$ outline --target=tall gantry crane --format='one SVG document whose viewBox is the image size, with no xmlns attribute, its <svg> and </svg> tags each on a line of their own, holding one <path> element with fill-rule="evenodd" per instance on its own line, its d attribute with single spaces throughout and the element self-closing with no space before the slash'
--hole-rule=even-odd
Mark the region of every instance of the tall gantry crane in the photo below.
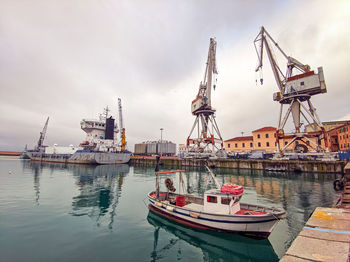
<svg viewBox="0 0 350 262">
<path fill-rule="evenodd" d="M 49 117 L 48 117 L 46 121 L 42 131 L 40 132 L 40 136 L 36 147 L 35 148 L 36 151 L 38 151 L 42 149 L 43 147 L 43 143 L 45 138 L 48 125 Z"/>
<path fill-rule="evenodd" d="M 126 146 L 125 127 L 124 129 L 123 123 L 122 110 L 121 100 L 122 99 L 118 98 L 119 117 L 120 134 L 121 144 L 121 151 L 124 151 Z"/>
<path fill-rule="evenodd" d="M 187 139 L 187 148 L 189 151 L 202 152 L 211 152 L 215 153 L 219 150 L 223 150 L 223 141 L 215 119 L 215 109 L 212 108 L 211 103 L 211 88 L 215 90 L 217 70 L 216 61 L 216 41 L 212 38 L 210 38 L 210 43 L 204 79 L 200 84 L 198 93 L 195 100 L 192 101 L 192 107 L 191 105 L 192 114 L 196 116 L 196 118 L 189 135 Z M 192 139 L 191 136 L 194 132 L 194 136 Z M 193 131 L 197 128 L 197 132 Z"/>
<path fill-rule="evenodd" d="M 328 151 L 328 137 L 325 129 L 317 114 L 315 108 L 311 102 L 311 96 L 327 92 L 322 67 L 319 67 L 317 75 L 314 71 L 310 71 L 310 66 L 302 63 L 289 55 L 288 57 L 266 30 L 262 27 L 254 42 L 259 61 L 256 71 L 261 71 L 263 64 L 263 55 L 264 47 L 270 62 L 272 69 L 279 91 L 273 94 L 273 100 L 280 102 L 280 109 L 278 125 L 276 132 L 277 149 L 279 153 L 283 154 L 288 147 L 295 142 L 295 149 L 307 152 L 309 147 L 314 149 L 319 152 Z M 285 75 L 278 65 L 273 52 L 273 46 L 278 50 L 287 61 L 287 69 Z M 295 129 L 293 133 L 284 133 L 284 128 L 291 113 Z M 300 130 L 302 125 L 301 119 L 301 115 L 313 130 L 308 132 Z M 288 107 L 283 117 L 283 109 L 284 105 Z M 261 78 L 261 84 L 263 84 L 263 79 Z M 322 145 L 321 140 L 325 143 Z M 288 143 L 281 143 L 288 141 Z"/>
</svg>

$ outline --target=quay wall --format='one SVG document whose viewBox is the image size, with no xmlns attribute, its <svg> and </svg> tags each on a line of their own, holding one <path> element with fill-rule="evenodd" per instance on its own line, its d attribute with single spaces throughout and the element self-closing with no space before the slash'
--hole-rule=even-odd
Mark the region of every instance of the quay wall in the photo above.
<svg viewBox="0 0 350 262">
<path fill-rule="evenodd" d="M 161 158 L 161 163 L 165 166 L 174 168 L 195 167 L 204 167 L 207 162 L 209 166 L 213 166 L 219 168 L 246 169 L 250 169 L 272 171 L 303 172 L 332 173 L 344 173 L 345 161 L 326 161 L 304 160 L 277 160 L 255 159 L 190 159 L 168 158 Z M 130 161 L 130 165 L 152 166 L 156 166 L 156 157 L 132 157 Z"/>
</svg>

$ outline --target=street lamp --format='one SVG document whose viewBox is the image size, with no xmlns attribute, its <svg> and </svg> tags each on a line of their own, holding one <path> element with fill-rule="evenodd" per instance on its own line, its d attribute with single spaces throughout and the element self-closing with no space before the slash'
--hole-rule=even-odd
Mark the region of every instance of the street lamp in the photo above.
<svg viewBox="0 0 350 262">
<path fill-rule="evenodd" d="M 161 134 L 160 147 L 160 155 L 162 155 L 162 133 L 164 129 L 162 128 L 160 128 Z"/>
<path fill-rule="evenodd" d="M 164 129 L 162 128 L 160 128 L 161 134 L 161 144 L 162 142 L 162 133 Z"/>
</svg>

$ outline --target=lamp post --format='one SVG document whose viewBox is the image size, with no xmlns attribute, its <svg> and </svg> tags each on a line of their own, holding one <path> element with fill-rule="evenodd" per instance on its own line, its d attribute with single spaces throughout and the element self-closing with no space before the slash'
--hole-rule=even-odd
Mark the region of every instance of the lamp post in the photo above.
<svg viewBox="0 0 350 262">
<path fill-rule="evenodd" d="M 160 147 L 161 145 L 160 151 L 160 155 L 162 155 L 162 133 L 164 129 L 162 128 L 160 128 L 161 134 Z"/>
</svg>

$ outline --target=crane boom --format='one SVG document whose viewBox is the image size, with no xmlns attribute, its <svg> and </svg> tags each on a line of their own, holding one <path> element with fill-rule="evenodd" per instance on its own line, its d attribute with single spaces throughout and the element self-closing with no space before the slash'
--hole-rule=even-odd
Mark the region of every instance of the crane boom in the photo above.
<svg viewBox="0 0 350 262">
<path fill-rule="evenodd" d="M 192 112 L 193 114 L 200 109 L 211 109 L 211 90 L 212 86 L 215 90 L 215 85 L 213 85 L 213 81 L 214 75 L 218 74 L 217 70 L 216 61 L 216 42 L 214 38 L 210 38 L 210 44 L 208 54 L 204 76 L 204 80 L 200 82 L 200 85 L 198 93 L 196 98 L 192 103 Z"/>
<path fill-rule="evenodd" d="M 43 145 L 44 140 L 46 133 L 48 125 L 49 117 L 48 117 L 46 121 L 42 131 L 41 130 L 40 135 L 36 148 L 36 150 L 39 150 Z"/>
<path fill-rule="evenodd" d="M 126 146 L 125 129 L 123 125 L 122 109 L 121 100 L 122 99 L 118 98 L 119 117 L 120 134 L 121 144 L 121 150 L 124 151 Z"/>
</svg>

